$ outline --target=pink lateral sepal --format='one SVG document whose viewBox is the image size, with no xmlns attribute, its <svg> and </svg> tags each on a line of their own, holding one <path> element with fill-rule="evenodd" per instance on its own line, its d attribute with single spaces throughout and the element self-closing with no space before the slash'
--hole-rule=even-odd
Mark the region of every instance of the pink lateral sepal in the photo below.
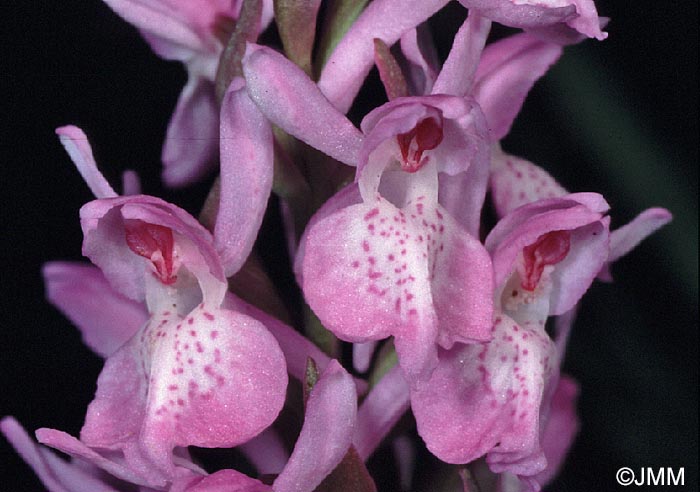
<svg viewBox="0 0 700 492">
<path fill-rule="evenodd" d="M 97 267 L 85 264 L 64 262 L 51 262 L 44 264 L 42 271 L 48 300 L 75 324 L 81 332 L 84 343 L 100 356 L 108 357 L 131 338 L 144 324 L 148 318 L 146 307 L 141 303 L 129 299 L 112 289 L 102 273 Z"/>
</svg>

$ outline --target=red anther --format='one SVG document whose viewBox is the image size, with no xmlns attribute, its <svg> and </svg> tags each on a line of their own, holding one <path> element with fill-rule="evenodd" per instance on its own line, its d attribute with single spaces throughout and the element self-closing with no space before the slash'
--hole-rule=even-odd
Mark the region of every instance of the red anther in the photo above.
<svg viewBox="0 0 700 492">
<path fill-rule="evenodd" d="M 443 136 L 442 122 L 432 118 L 425 118 L 418 123 L 415 128 L 406 133 L 398 134 L 396 138 L 400 148 L 402 156 L 402 169 L 411 173 L 418 171 L 424 164 L 422 157 L 424 151 L 435 149 L 441 143 Z"/>
<path fill-rule="evenodd" d="M 522 288 L 529 291 L 534 291 L 539 281 L 546 265 L 554 265 L 562 261 L 567 255 L 570 249 L 570 231 L 553 231 L 542 235 L 532 244 L 523 248 L 523 253 L 525 272 L 525 276 L 521 282 Z"/>
<path fill-rule="evenodd" d="M 161 282 L 167 285 L 173 284 L 177 278 L 174 271 L 174 261 L 173 257 L 174 243 L 173 233 L 171 229 L 163 226 L 147 223 L 140 220 L 126 219 L 124 221 L 126 243 L 133 252 L 151 261 Z"/>
</svg>

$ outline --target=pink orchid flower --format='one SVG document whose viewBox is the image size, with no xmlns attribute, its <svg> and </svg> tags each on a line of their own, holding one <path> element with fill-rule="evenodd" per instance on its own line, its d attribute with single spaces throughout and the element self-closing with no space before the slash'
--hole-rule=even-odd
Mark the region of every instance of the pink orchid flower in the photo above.
<svg viewBox="0 0 700 492">
<path fill-rule="evenodd" d="M 227 289 L 223 261 L 215 248 L 212 236 L 186 212 L 157 198 L 141 195 L 118 197 L 98 171 L 85 136 L 75 127 L 58 129 L 63 143 L 98 199 L 81 208 L 81 223 L 85 237 L 83 251 L 105 275 L 92 279 L 98 283 L 106 281 L 122 296 L 106 295 L 116 301 L 116 309 L 127 308 L 131 314 L 126 331 L 132 330 L 139 318 L 133 302 L 146 302 L 148 321 L 121 346 L 91 340 L 108 359 L 99 378 L 96 397 L 89 406 L 80 441 L 60 431 L 41 429 L 36 433 L 39 441 L 88 461 L 124 480 L 153 487 L 161 487 L 178 476 L 183 466 L 174 461 L 173 448 L 194 445 L 208 447 L 234 446 L 249 440 L 273 422 L 284 403 L 287 378 L 285 360 L 277 342 L 264 325 L 255 319 L 223 306 Z M 116 333 L 117 339 L 127 335 L 124 331 Z M 238 254 L 248 254 L 244 247 Z"/>
<path fill-rule="evenodd" d="M 437 344 L 449 349 L 457 340 L 464 343 L 487 340 L 491 323 L 491 265 L 483 246 L 457 223 L 438 202 L 438 174 L 456 175 L 487 168 L 487 145 L 483 117 L 477 105 L 470 98 L 445 95 L 398 98 L 368 114 L 362 122 L 362 134 L 323 96 L 316 85 L 291 63 L 269 49 L 250 46 L 243 63 L 248 92 L 265 116 L 285 131 L 346 164 L 358 166 L 356 184 L 337 194 L 318 211 L 308 226 L 297 257 L 297 268 L 306 299 L 325 326 L 345 341 L 364 342 L 394 336 L 401 365 L 413 383 L 427 376 L 436 362 Z M 472 182 L 476 196 L 485 193 L 486 173 L 484 179 Z"/>
<path fill-rule="evenodd" d="M 242 0 L 207 0 L 203 2 L 193 2 L 185 0 L 105 0 L 106 4 L 119 15 L 138 29 L 156 54 L 165 59 L 181 61 L 186 66 L 188 78 L 168 127 L 162 155 L 164 167 L 163 178 L 168 186 L 184 186 L 202 177 L 211 167 L 217 155 L 219 138 L 219 110 L 215 97 L 214 82 L 220 55 L 240 13 Z M 262 0 L 261 30 L 270 23 L 273 13 L 272 0 Z"/>
<path fill-rule="evenodd" d="M 609 243 L 607 204 L 598 194 L 570 194 L 563 198 L 543 200 L 519 208 L 501 220 L 486 239 L 486 246 L 492 256 L 497 287 L 495 293 L 497 314 L 493 327 L 493 340 L 483 345 L 459 345 L 448 351 L 441 351 L 439 363 L 428 384 L 411 392 L 411 403 L 420 433 L 430 450 L 442 460 L 452 463 L 468 463 L 485 454 L 491 469 L 497 473 L 507 472 L 531 478 L 546 468 L 546 459 L 540 444 L 540 424 L 543 412 L 548 412 L 548 405 L 542 405 L 545 393 L 557 379 L 560 354 L 544 330 L 546 317 L 568 312 L 588 288 L 607 258 Z"/>
<path fill-rule="evenodd" d="M 440 361 L 429 382 L 424 387 L 412 390 L 411 403 L 420 433 L 433 453 L 446 462 L 467 463 L 486 453 L 491 471 L 516 475 L 531 490 L 539 490 L 540 485 L 550 478 L 568 444 L 546 442 L 546 426 L 552 405 L 559 405 L 552 395 L 559 379 L 558 366 L 564 350 L 566 334 L 555 345 L 543 330 L 546 320 L 551 314 L 573 319 L 573 308 L 591 283 L 606 268 L 611 259 L 627 252 L 653 230 L 670 219 L 668 212 L 657 208 L 647 211 L 628 227 L 610 233 L 606 202 L 596 193 L 580 193 L 539 200 L 510 210 L 487 237 L 486 246 L 492 255 L 496 282 L 497 315 L 493 330 L 494 340 L 480 347 L 467 345 L 440 352 Z"/>
<path fill-rule="evenodd" d="M 354 431 L 357 411 L 357 398 L 356 387 L 351 376 L 335 361 L 330 361 L 322 372 L 308 399 L 303 426 L 292 453 L 281 470 L 272 487 L 266 485 L 234 470 L 221 470 L 210 475 L 192 463 L 189 457 L 174 456 L 174 460 L 179 465 L 170 485 L 164 488 L 156 485 L 142 486 L 141 490 L 167 490 L 175 492 L 312 492 L 338 464 L 349 449 Z M 111 460 L 95 453 L 91 454 L 79 445 L 74 449 L 68 449 L 69 441 L 61 436 L 51 436 L 58 431 L 43 430 L 38 432 L 39 439 L 61 440 L 63 445 L 60 449 L 85 459 L 87 463 L 80 460 L 64 461 L 58 458 L 48 449 L 35 443 L 14 419 L 7 417 L 0 422 L 0 429 L 51 492 L 76 492 L 80 491 L 109 492 L 125 492 L 133 489 L 133 484 L 142 484 L 142 479 L 123 463 L 123 458 L 110 456 Z M 118 477 L 124 481 L 110 479 L 98 466 Z"/>
</svg>

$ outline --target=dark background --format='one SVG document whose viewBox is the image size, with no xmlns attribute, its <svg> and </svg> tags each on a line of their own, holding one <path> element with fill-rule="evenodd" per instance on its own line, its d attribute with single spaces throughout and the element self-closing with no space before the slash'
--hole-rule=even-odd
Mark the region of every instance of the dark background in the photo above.
<svg viewBox="0 0 700 492">
<path fill-rule="evenodd" d="M 607 1 L 598 1 L 599 13 L 611 17 L 608 41 L 588 41 L 567 51 L 563 59 L 534 90 L 504 147 L 544 166 L 572 191 L 601 191 L 612 205 L 613 227 L 618 227 L 649 206 L 665 206 L 675 214 L 675 221 L 614 266 L 615 284 L 595 284 L 583 302 L 564 368 L 581 383 L 581 431 L 565 469 L 550 490 L 571 491 L 619 490 L 613 475 L 619 467 L 685 467 L 686 490 L 697 490 L 698 421 L 697 280 L 697 1 Z M 148 193 L 162 196 L 196 213 L 207 186 L 167 193 L 159 184 L 159 155 L 166 124 L 186 75 L 179 64 L 158 60 L 136 32 L 98 0 L 47 2 L 29 0 L 3 7 L 2 54 L 2 124 L 0 140 L 3 196 L 0 249 L 3 294 L 0 314 L 0 415 L 15 415 L 29 430 L 49 426 L 77 435 L 102 362 L 82 345 L 77 331 L 44 300 L 39 267 L 49 260 L 80 260 L 81 235 L 77 212 L 92 196 L 54 136 L 54 127 L 75 123 L 87 132 L 102 170 L 117 188 L 122 169 L 137 168 Z M 0 490 L 27 491 L 43 490 L 31 471 L 0 437 Z M 433 20 L 443 55 L 465 12 L 454 6 Z"/>
</svg>

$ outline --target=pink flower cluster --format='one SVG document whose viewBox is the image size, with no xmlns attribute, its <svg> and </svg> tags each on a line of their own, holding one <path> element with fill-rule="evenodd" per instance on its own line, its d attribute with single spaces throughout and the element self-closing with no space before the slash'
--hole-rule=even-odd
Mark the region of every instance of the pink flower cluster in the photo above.
<svg viewBox="0 0 700 492">
<path fill-rule="evenodd" d="M 80 209 L 84 254 L 94 264 L 50 263 L 43 269 L 49 299 L 78 326 L 87 345 L 106 360 L 79 439 L 54 429 L 38 429 L 37 441 L 72 456 L 67 462 L 31 440 L 13 418 L 2 420 L 2 431 L 51 491 L 167 490 L 196 492 L 314 491 L 322 482 L 333 491 L 333 472 L 343 466 L 371 491 L 373 484 L 363 465 L 409 407 L 425 447 L 446 464 L 466 465 L 484 457 L 498 490 L 537 490 L 553 477 L 576 433 L 576 384 L 559 370 L 577 304 L 594 279 L 610 280 L 610 264 L 671 219 L 666 209 L 649 209 L 621 229 L 610 231 L 607 201 L 598 193 L 570 193 L 537 165 L 504 152 L 500 146 L 531 87 L 561 55 L 565 46 L 588 37 L 605 39 L 593 0 L 459 0 L 470 12 L 441 68 L 423 25 L 447 0 L 373 0 L 342 35 L 322 67 L 298 62 L 311 58 L 320 2 L 258 1 L 104 0 L 113 10 L 137 27 L 158 55 L 185 63 L 189 77 L 171 121 L 163 152 L 164 182 L 177 187 L 190 184 L 217 163 L 219 178 L 205 227 L 185 211 L 158 198 L 139 194 L 137 182 L 127 180 L 123 195 L 118 195 L 98 170 L 84 132 L 70 125 L 56 132 L 96 198 Z M 281 197 L 293 270 L 310 310 L 306 327 L 292 327 L 236 296 L 228 289 L 249 258 L 272 190 Z M 238 448 L 267 480 L 257 480 L 230 468 L 207 473 L 187 447 Z M 365 114 L 359 129 L 345 116 L 372 66 L 376 64 L 389 101 Z M 307 389 L 300 430 L 290 454 L 273 422 L 294 403 L 288 374 Z M 286 54 L 254 42 L 275 17 Z M 330 357 L 317 347 L 312 324 L 336 341 Z M 493 21 L 523 31 L 487 43 Z M 488 191 L 498 217 L 490 226 L 481 216 Z M 352 369 L 336 347 L 353 343 Z M 544 328 L 550 316 L 557 316 L 553 337 Z M 354 168 L 354 180 L 346 181 L 347 166 Z"/>
</svg>

